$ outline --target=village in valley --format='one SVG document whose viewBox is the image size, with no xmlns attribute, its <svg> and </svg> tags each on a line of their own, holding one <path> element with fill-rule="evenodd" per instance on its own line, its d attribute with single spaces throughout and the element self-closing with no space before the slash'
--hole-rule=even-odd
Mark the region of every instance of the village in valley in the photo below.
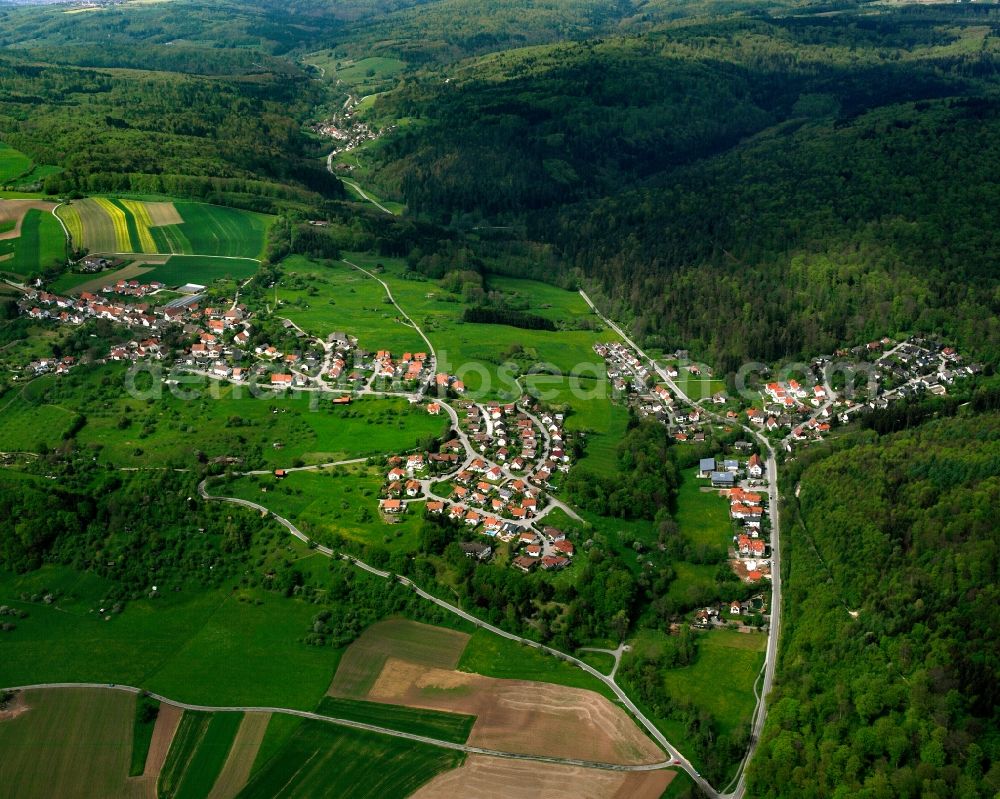
<svg viewBox="0 0 1000 799">
<path fill-rule="evenodd" d="M 173 291 L 161 281 L 110 280 L 100 289 L 63 297 L 40 288 L 27 290 L 18 307 L 30 319 L 74 326 L 98 319 L 135 333 L 135 338 L 111 345 L 103 360 L 110 362 L 162 362 L 174 371 L 276 394 L 292 391 L 328 393 L 331 405 L 350 405 L 356 397 L 398 395 L 423 405 L 429 415 L 450 417 L 450 433 L 434 450 L 388 456 L 378 506 L 382 519 L 390 525 L 413 511 L 448 520 L 461 530 L 463 552 L 478 562 L 491 560 L 501 546 L 512 569 L 558 571 L 572 565 L 576 547 L 565 531 L 545 521 L 553 510 L 576 516 L 558 497 L 560 477 L 571 471 L 572 433 L 566 433 L 564 412 L 551 411 L 528 394 L 510 402 L 465 400 L 466 386 L 456 375 L 436 371 L 433 353 L 363 349 L 351 332 L 335 331 L 323 338 L 312 336 L 289 319 L 281 320 L 282 345 L 273 345 L 237 292 L 231 299 L 207 299 L 204 285 L 188 284 Z M 816 358 L 802 379 L 766 380 L 754 389 L 759 402 L 728 395 L 706 366 L 689 362 L 683 349 L 651 364 L 621 340 L 595 344 L 593 350 L 605 363 L 613 401 L 667 426 L 676 443 L 709 446 L 747 424 L 791 453 L 795 445 L 819 439 L 857 414 L 921 392 L 943 394 L 951 384 L 980 370 L 946 345 L 914 337 L 900 343 L 885 339 L 835 354 L 869 366 L 862 396 L 851 399 L 828 378 L 833 356 Z M 743 438 L 725 447 L 731 455 L 700 459 L 697 478 L 728 504 L 733 531 L 728 563 L 744 583 L 755 584 L 770 578 L 769 529 L 765 472 L 758 446 Z M 26 374 L 65 373 L 77 365 L 76 357 L 32 360 Z M 701 393 L 678 396 L 678 380 Z M 96 261 L 87 268 L 97 271 L 105 266 Z"/>
<path fill-rule="evenodd" d="M 797 444 L 823 439 L 837 424 L 847 424 L 860 414 L 887 408 L 894 402 L 926 394 L 944 396 L 955 382 L 982 373 L 981 364 L 965 364 L 961 354 L 945 343 L 914 336 L 900 342 L 885 338 L 816 358 L 796 378 L 774 379 L 762 378 L 730 394 L 722 381 L 714 380 L 710 367 L 688 361 L 688 352 L 680 349 L 663 360 L 663 365 L 644 363 L 630 347 L 620 342 L 596 343 L 593 350 L 604 359 L 616 401 L 625 403 L 639 415 L 656 419 L 668 427 L 677 443 L 704 443 L 710 436 L 711 422 L 721 420 L 728 429 L 736 429 L 746 422 L 790 453 Z M 684 385 L 695 388 L 685 396 L 696 404 L 681 402 L 665 380 L 684 380 Z"/>
</svg>

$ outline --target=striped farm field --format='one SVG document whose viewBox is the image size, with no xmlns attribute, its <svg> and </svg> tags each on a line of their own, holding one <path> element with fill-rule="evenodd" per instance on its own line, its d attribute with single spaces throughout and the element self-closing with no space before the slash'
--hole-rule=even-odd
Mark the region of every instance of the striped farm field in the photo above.
<svg viewBox="0 0 1000 799">
<path fill-rule="evenodd" d="M 125 798 L 133 795 L 128 780 L 135 696 L 127 693 L 97 689 L 51 689 L 21 692 L 15 701 L 13 717 L 0 720 L 0 796 L 22 799 L 88 799 L 92 797 Z"/>
<path fill-rule="evenodd" d="M 128 221 L 125 211 L 112 201 L 105 198 L 98 198 L 94 200 L 111 220 L 116 243 L 115 252 L 130 252 L 132 245 Z"/>
<path fill-rule="evenodd" d="M 263 251 L 267 232 L 272 218 L 265 215 L 197 202 L 151 202 L 129 199 L 101 198 L 79 200 L 62 206 L 57 211 L 69 231 L 74 247 L 86 249 L 92 253 L 117 254 L 174 254 L 259 259 Z"/>
</svg>

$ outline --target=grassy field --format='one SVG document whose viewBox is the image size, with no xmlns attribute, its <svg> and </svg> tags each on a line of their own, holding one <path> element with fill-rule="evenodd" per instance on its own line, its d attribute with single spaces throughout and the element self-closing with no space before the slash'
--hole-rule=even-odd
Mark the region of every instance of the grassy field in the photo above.
<svg viewBox="0 0 1000 799">
<path fill-rule="evenodd" d="M 330 697 L 324 697 L 315 712 L 335 718 L 351 720 L 456 743 L 466 743 L 475 722 L 475 716 L 395 705 Z"/>
<path fill-rule="evenodd" d="M 36 380 L 0 414 L 0 451 L 35 451 L 39 445 L 56 446 L 77 412 L 86 415 L 87 423 L 77 436 L 79 444 L 93 448 L 98 461 L 119 466 L 190 465 L 197 449 L 209 456 L 240 455 L 247 467 L 288 467 L 297 462 L 313 464 L 408 450 L 428 436 L 440 434 L 446 422 L 401 399 L 364 399 L 347 406 L 333 406 L 329 399 L 313 394 L 278 398 L 267 391 L 260 399 L 250 396 L 249 388 L 224 385 L 205 379 L 200 398 L 184 400 L 161 385 L 153 391 L 161 398 L 152 404 L 127 396 L 126 369 L 115 365 L 75 370 L 60 380 Z"/>
<path fill-rule="evenodd" d="M 0 143 L 0 184 L 6 184 L 24 174 L 30 170 L 32 166 L 32 161 L 29 157 L 5 144 Z"/>
<path fill-rule="evenodd" d="M 376 734 L 344 729 L 322 722 L 302 721 L 284 743 L 251 778 L 239 799 L 310 799 L 350 797 L 354 799 L 402 799 L 442 771 L 458 767 L 465 758 L 461 753 Z"/>
<path fill-rule="evenodd" d="M 202 799 L 208 795 L 225 762 L 243 717 L 242 713 L 219 713 L 213 714 L 185 712 L 173 741 L 161 774 L 158 787 L 158 796 L 162 799 Z"/>
<path fill-rule="evenodd" d="M 178 286 L 188 283 L 208 285 L 218 279 L 245 279 L 255 274 L 260 265 L 257 260 L 242 258 L 225 258 L 197 255 L 193 256 L 173 255 L 163 266 L 154 266 L 151 271 L 142 277 L 145 282 L 157 280 L 169 286 Z"/>
<path fill-rule="evenodd" d="M 529 646 L 517 643 L 478 628 L 473 634 L 458 664 L 458 670 L 496 678 L 539 681 L 592 690 L 614 701 L 614 695 L 604 683 L 576 666 L 543 653 Z"/>
<path fill-rule="evenodd" d="M 678 388 L 691 399 L 696 401 L 700 399 L 711 397 L 715 394 L 726 390 L 725 381 L 702 376 L 698 377 L 692 375 L 684 369 L 680 369 L 680 374 L 674 381 Z"/>
<path fill-rule="evenodd" d="M 696 470 L 688 470 L 683 473 L 683 478 L 678 494 L 676 520 L 682 533 L 696 546 L 700 545 L 725 551 L 732 543 L 732 523 L 730 522 L 728 501 L 715 490 L 701 491 L 710 485 L 708 480 L 698 478 Z"/>
<path fill-rule="evenodd" d="M 334 331 L 345 331 L 358 338 L 359 346 L 372 351 L 387 349 L 395 354 L 426 351 L 426 344 L 416 331 L 401 319 L 397 310 L 387 300 L 384 288 L 374 280 L 342 263 L 322 265 L 294 255 L 282 262 L 286 275 L 278 286 L 279 315 L 291 319 L 304 330 L 324 338 Z"/>
<path fill-rule="evenodd" d="M 4 654 L 0 661 L 0 686 L 67 681 L 111 682 L 140 686 L 181 701 L 228 706 L 263 705 L 312 709 L 327 690 L 341 653 L 339 649 L 303 646 L 298 640 L 310 627 L 316 608 L 308 603 L 260 591 L 241 593 L 224 590 L 184 590 L 153 600 L 140 599 L 130 602 L 124 612 L 108 621 L 94 611 L 109 588 L 101 579 L 63 567 L 48 566 L 22 576 L 0 573 L 0 603 L 29 610 L 30 616 L 4 636 Z M 299 568 L 308 571 L 312 560 L 324 573 L 329 561 L 290 540 L 288 544 Z M 61 597 L 55 606 L 21 601 L 21 595 L 57 591 Z M 133 717 L 130 711 L 125 737 L 131 741 Z M 240 602 L 241 595 L 253 601 Z"/>
<path fill-rule="evenodd" d="M 500 370 L 500 365 L 516 355 L 523 369 L 530 365 L 567 374 L 604 375 L 601 361 L 592 349 L 593 343 L 614 338 L 608 330 L 568 330 L 550 331 L 528 330 L 508 326 L 462 322 L 462 315 L 466 307 L 459 296 L 446 292 L 437 282 L 404 278 L 405 264 L 402 260 L 351 253 L 345 259 L 367 269 L 382 264 L 384 272 L 379 276 L 389 284 L 396 300 L 433 342 L 439 358 L 439 370 L 457 374 L 470 392 L 499 397 L 517 397 L 521 392 L 510 372 Z M 594 317 L 578 294 L 531 281 L 513 281 L 529 299 L 528 311 L 532 313 L 552 313 L 569 320 Z M 536 288 L 541 299 L 534 299 L 528 292 Z M 492 278 L 502 284 L 509 279 Z"/>
<path fill-rule="evenodd" d="M 404 61 L 389 57 L 376 56 L 358 59 L 337 58 L 333 51 L 326 50 L 308 54 L 303 60 L 317 69 L 326 80 L 346 86 L 355 94 L 365 95 L 399 75 L 407 67 Z"/>
<path fill-rule="evenodd" d="M 261 257 L 271 217 L 241 210 L 195 202 L 156 202 L 98 197 L 76 201 L 60 207 L 58 213 L 69 231 L 75 247 L 84 247 L 94 253 L 166 253 L 208 256 L 222 256 L 255 259 Z"/>
<path fill-rule="evenodd" d="M 217 492 L 254 501 L 291 520 L 306 534 L 320 543 L 331 544 L 337 535 L 361 543 L 384 546 L 391 551 L 416 551 L 423 506 L 415 505 L 408 513 L 395 517 L 391 524 L 383 520 L 378 508 L 378 492 L 385 480 L 384 469 L 377 469 L 360 464 L 325 470 L 295 472 L 280 480 L 270 476 L 254 476 L 244 477 L 217 488 Z"/>
<path fill-rule="evenodd" d="M 387 619 L 369 627 L 361 636 L 350 645 L 342 657 L 330 690 L 331 695 L 356 699 L 365 697 L 382 670 L 387 658 L 392 657 L 428 666 L 450 670 L 457 666 L 469 641 L 469 635 L 460 632 L 401 619 Z"/>
<path fill-rule="evenodd" d="M 26 213 L 22 222 L 21 233 L 18 238 L 0 241 L 0 271 L 9 271 L 21 276 L 25 276 L 66 262 L 66 241 L 64 233 L 58 221 L 51 214 L 33 209 Z"/>
<path fill-rule="evenodd" d="M 129 796 L 126 781 L 129 767 L 135 695 L 102 689 L 54 689 L 26 692 L 22 695 L 30 710 L 0 724 L 0 795 L 22 799 L 91 799 L 98 796 L 108 798 Z"/>
<path fill-rule="evenodd" d="M 714 630 L 698 634 L 699 653 L 694 663 L 686 667 L 664 671 L 664 686 L 669 696 L 687 699 L 698 707 L 710 711 L 717 720 L 720 732 L 728 735 L 740 726 L 749 722 L 756 704 L 753 687 L 763 665 L 767 638 L 765 634 L 748 634 L 725 630 Z M 633 641 L 634 656 L 654 656 L 661 645 L 663 634 L 645 630 L 641 639 Z"/>
<path fill-rule="evenodd" d="M 269 719 L 265 733 L 258 750 L 251 771 L 251 776 L 261 770 L 287 743 L 303 722 L 301 718 L 284 714 L 274 713 Z"/>
<path fill-rule="evenodd" d="M 133 726 L 133 732 L 131 756 L 131 762 L 129 772 L 129 776 L 141 776 L 143 773 L 156 721 L 155 715 L 150 719 L 146 719 L 141 711 L 147 706 L 159 708 L 159 702 L 150 698 L 140 698 L 136 703 L 136 709 Z"/>
<path fill-rule="evenodd" d="M 601 474 L 615 473 L 618 469 L 617 449 L 628 423 L 628 411 L 626 405 L 611 402 L 611 387 L 602 371 L 599 377 L 560 377 L 549 375 L 525 375 L 521 381 L 527 391 L 552 407 L 563 410 L 566 414 L 565 426 L 568 431 L 585 433 L 585 456 L 577 461 L 577 465 Z"/>
</svg>

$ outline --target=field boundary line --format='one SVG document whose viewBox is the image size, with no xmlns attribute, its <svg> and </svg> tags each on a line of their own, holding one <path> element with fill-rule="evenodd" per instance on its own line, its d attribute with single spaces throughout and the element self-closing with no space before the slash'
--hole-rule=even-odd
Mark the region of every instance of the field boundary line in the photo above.
<svg viewBox="0 0 1000 799">
<path fill-rule="evenodd" d="M 183 702 L 149 691 L 132 686 L 110 683 L 81 683 L 47 683 L 10 687 L 3 690 L 21 691 L 70 689 L 91 690 L 113 690 L 140 695 L 144 695 L 186 711 L 217 713 L 277 713 L 407 740 L 428 745 L 451 750 L 506 759 L 521 760 L 621 772 L 647 772 L 667 769 L 673 765 L 669 760 L 648 764 L 617 764 L 552 756 L 518 753 L 461 744 L 356 721 L 329 716 L 314 712 L 290 708 L 259 706 L 208 706 Z"/>
</svg>

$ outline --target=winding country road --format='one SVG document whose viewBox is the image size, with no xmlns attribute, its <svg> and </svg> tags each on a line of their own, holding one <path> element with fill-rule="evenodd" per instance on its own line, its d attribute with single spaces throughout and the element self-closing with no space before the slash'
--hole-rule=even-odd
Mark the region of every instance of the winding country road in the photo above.
<svg viewBox="0 0 1000 799">
<path fill-rule="evenodd" d="M 187 711 L 219 713 L 229 712 L 283 714 L 403 739 L 432 746 L 468 753 L 515 760 L 522 760 L 621 772 L 647 772 L 671 768 L 671 762 L 665 761 L 649 764 L 626 765 L 542 755 L 525 754 L 491 749 L 447 741 L 347 719 L 342 719 L 313 712 L 281 707 L 249 706 L 206 706 L 182 702 L 132 686 L 104 683 L 47 683 L 12 687 L 4 690 L 19 691 L 66 689 L 96 689 L 113 690 L 136 694 L 143 693 L 161 702 Z"/>
<path fill-rule="evenodd" d="M 694 775 L 698 785 L 711 799 L 743 799 L 746 792 L 746 766 L 752 758 L 757 748 L 767 715 L 767 698 L 773 687 L 779 643 L 782 606 L 781 602 L 780 523 L 777 462 L 773 446 L 760 432 L 744 425 L 740 425 L 743 430 L 760 442 L 763 450 L 767 453 L 768 499 L 772 525 L 771 538 L 771 561 L 772 583 L 771 610 L 768 639 L 763 670 L 763 680 L 752 720 L 750 745 L 743 759 L 732 792 L 719 792 L 699 776 Z M 649 365 L 682 403 L 698 408 L 703 413 L 724 424 L 731 423 L 722 417 L 696 403 L 687 396 L 668 375 L 664 369 L 638 347 L 622 329 L 602 313 L 582 288 L 579 293 L 593 312 Z"/>
<path fill-rule="evenodd" d="M 572 664 L 595 677 L 611 690 L 619 701 L 647 731 L 669 756 L 670 760 L 657 767 L 663 768 L 669 765 L 684 769 L 700 784 L 704 782 L 690 762 L 672 746 L 660 730 L 640 710 L 611 676 L 606 676 L 586 662 L 569 654 L 532 640 L 505 631 L 422 589 L 408 578 L 372 566 L 351 555 L 340 553 L 339 557 L 369 573 L 384 579 L 395 579 L 401 584 L 410 588 L 420 597 L 476 626 L 506 639 L 534 648 Z M 206 478 L 198 486 L 199 495 L 207 501 L 222 501 L 247 507 L 268 514 L 285 527 L 295 537 L 311 546 L 314 550 L 329 557 L 338 557 L 332 549 L 315 543 L 289 520 L 277 514 L 260 504 L 239 498 L 213 495 L 208 493 L 206 484 L 210 478 Z M 705 783 L 713 796 L 719 796 Z"/>
</svg>

